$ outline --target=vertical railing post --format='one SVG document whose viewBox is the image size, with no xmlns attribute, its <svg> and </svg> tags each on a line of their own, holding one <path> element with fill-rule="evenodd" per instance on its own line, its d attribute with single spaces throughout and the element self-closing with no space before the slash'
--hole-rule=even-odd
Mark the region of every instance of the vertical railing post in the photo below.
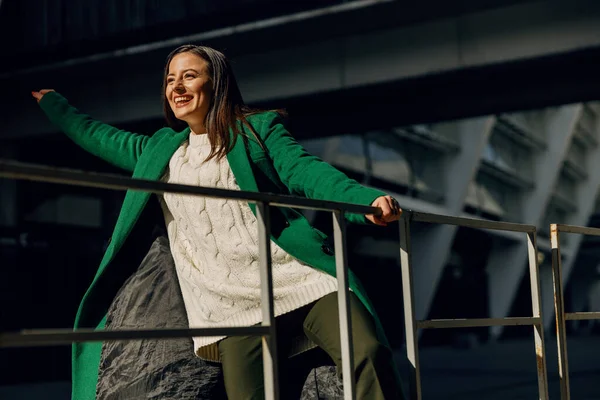
<svg viewBox="0 0 600 400">
<path fill-rule="evenodd" d="M 570 400 L 570 388 L 567 351 L 566 331 L 562 274 L 561 265 L 560 242 L 560 237 L 557 224 L 550 224 L 551 235 L 552 257 L 552 268 L 554 292 L 554 303 L 556 323 L 559 372 L 561 400 Z"/>
<path fill-rule="evenodd" d="M 411 214 L 408 210 L 403 212 L 399 225 L 400 229 L 399 233 L 400 239 L 400 259 L 402 275 L 402 287 L 404 310 L 407 357 L 411 365 L 409 373 L 410 393 L 410 400 L 422 400 L 418 345 L 418 333 L 414 301 L 414 291 L 410 247 L 410 226 Z"/>
<path fill-rule="evenodd" d="M 527 232 L 528 255 L 532 304 L 533 317 L 539 318 L 539 322 L 533 324 L 535 346 L 537 370 L 539 394 L 539 400 L 548 400 L 547 370 L 546 365 L 544 331 L 540 285 L 540 281 L 538 261 L 538 254 L 536 236 L 536 232 Z"/>
<path fill-rule="evenodd" d="M 336 268 L 336 274 L 338 282 L 338 303 L 340 330 L 343 384 L 345 400 L 353 400 L 356 398 L 355 391 L 354 366 L 352 329 L 349 298 L 349 286 L 346 243 L 346 225 L 344 212 L 340 211 L 333 211 L 333 217 L 334 237 Z"/>
<path fill-rule="evenodd" d="M 262 336 L 263 352 L 263 363 L 265 399 L 270 400 L 279 400 L 279 391 L 277 341 L 273 302 L 273 288 L 271 262 L 270 221 L 269 205 L 262 202 L 256 203 L 256 213 L 258 225 L 259 245 L 259 253 L 261 288 L 262 321 L 262 325 L 270 327 L 268 335 Z"/>
</svg>

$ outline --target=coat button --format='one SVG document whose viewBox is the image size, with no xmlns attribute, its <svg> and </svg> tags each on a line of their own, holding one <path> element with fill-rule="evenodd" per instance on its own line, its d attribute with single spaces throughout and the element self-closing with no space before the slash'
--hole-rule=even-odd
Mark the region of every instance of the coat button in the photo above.
<svg viewBox="0 0 600 400">
<path fill-rule="evenodd" d="M 332 256 L 334 255 L 334 252 L 332 248 L 327 244 L 323 244 L 321 247 L 322 251 L 326 254 Z"/>
<path fill-rule="evenodd" d="M 286 220 L 284 224 L 286 228 L 289 227 L 290 227 L 290 222 Z"/>
</svg>

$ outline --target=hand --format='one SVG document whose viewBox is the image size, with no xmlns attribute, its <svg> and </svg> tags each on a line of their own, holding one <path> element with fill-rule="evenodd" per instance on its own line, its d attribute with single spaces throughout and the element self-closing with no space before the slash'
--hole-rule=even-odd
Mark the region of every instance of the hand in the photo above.
<svg viewBox="0 0 600 400">
<path fill-rule="evenodd" d="M 37 100 L 38 104 L 42 98 L 45 94 L 50 92 L 54 92 L 54 90 L 52 89 L 43 89 L 39 91 L 33 91 L 31 92 L 32 96 Z"/>
<path fill-rule="evenodd" d="M 387 226 L 387 223 L 399 220 L 402 213 L 402 210 L 399 205 L 396 199 L 392 198 L 392 197 L 388 195 L 379 197 L 370 205 L 374 207 L 378 207 L 382 209 L 382 213 L 379 217 L 372 214 L 365 216 L 368 220 L 377 225 L 383 226 Z"/>
</svg>

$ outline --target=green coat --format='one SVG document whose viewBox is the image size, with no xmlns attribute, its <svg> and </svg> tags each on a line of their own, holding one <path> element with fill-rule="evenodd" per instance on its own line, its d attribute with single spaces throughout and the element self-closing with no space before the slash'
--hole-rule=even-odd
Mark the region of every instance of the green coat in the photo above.
<svg viewBox="0 0 600 400">
<path fill-rule="evenodd" d="M 260 136 L 267 150 L 266 154 L 245 127 L 243 132 L 249 137 L 247 147 L 244 140 L 238 140 L 227 158 L 240 189 L 244 191 L 282 193 L 321 199 L 368 205 L 385 193 L 363 186 L 316 157 L 309 155 L 289 134 L 277 113 L 265 112 L 249 117 L 249 121 Z M 57 93 L 49 92 L 39 103 L 50 120 L 82 148 L 112 164 L 133 173 L 132 177 L 149 180 L 159 180 L 164 173 L 171 157 L 181 144 L 189 137 L 189 128 L 179 133 L 164 127 L 151 137 L 123 131 L 90 118 L 69 105 L 66 99 Z M 87 327 L 104 328 L 107 310 L 118 289 L 137 265 L 120 266 L 118 260 L 121 253 L 139 253 L 137 259 L 141 260 L 148 250 L 150 243 L 145 246 L 132 238 L 135 225 L 141 224 L 142 215 L 150 197 L 149 193 L 129 190 L 126 194 L 111 240 L 92 283 L 85 294 L 78 310 L 74 328 Z M 273 231 L 272 240 L 287 252 L 303 262 L 335 277 L 335 260 L 330 247 L 324 246 L 326 235 L 311 227 L 301 213 L 289 208 L 279 208 L 278 212 L 272 212 Z M 94 400 L 101 352 L 101 342 L 87 342 L 73 344 L 72 359 L 73 366 L 72 379 L 73 385 L 72 398 L 78 400 Z M 351 270 L 349 276 L 350 286 L 376 319 L 380 334 L 385 339 L 379 322 L 362 286 Z M 349 222 L 367 223 L 363 215 L 347 215 Z M 251 210 L 255 212 L 254 204 L 250 204 Z"/>
</svg>

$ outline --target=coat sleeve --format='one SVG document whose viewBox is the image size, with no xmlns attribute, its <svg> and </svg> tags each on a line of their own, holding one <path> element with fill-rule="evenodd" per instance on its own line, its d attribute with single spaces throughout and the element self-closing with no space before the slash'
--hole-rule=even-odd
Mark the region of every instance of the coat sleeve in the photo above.
<svg viewBox="0 0 600 400">
<path fill-rule="evenodd" d="M 292 136 L 285 127 L 282 118 L 276 112 L 269 112 L 261 115 L 262 124 L 259 132 L 263 139 L 269 155 L 280 178 L 292 194 L 303 196 L 308 198 L 344 202 L 365 205 L 370 205 L 377 197 L 384 196 L 385 193 L 375 189 L 365 187 L 321 159 L 308 153 Z M 350 222 L 361 223 L 368 223 L 362 214 L 348 214 L 347 217 Z"/>
<path fill-rule="evenodd" d="M 149 138 L 148 136 L 128 132 L 93 119 L 89 116 L 84 114 L 69 104 L 65 98 L 56 92 L 50 92 L 45 94 L 39 103 L 40 106 L 52 123 L 59 127 L 68 137 L 85 150 L 116 166 L 129 171 L 133 171 L 143 149 Z"/>
</svg>

